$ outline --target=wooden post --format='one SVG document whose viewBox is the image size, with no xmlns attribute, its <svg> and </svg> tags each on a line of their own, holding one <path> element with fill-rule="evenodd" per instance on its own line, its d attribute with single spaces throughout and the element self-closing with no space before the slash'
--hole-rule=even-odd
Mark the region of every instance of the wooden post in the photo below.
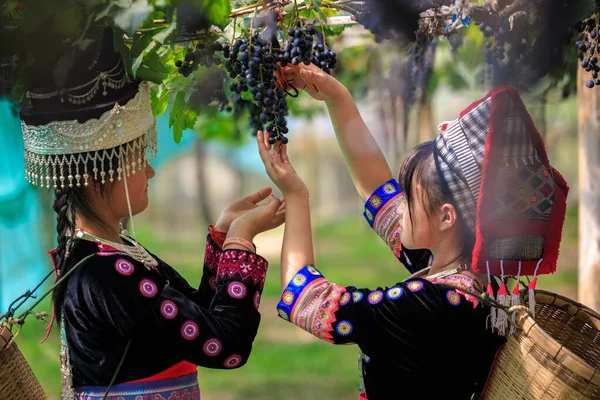
<svg viewBox="0 0 600 400">
<path fill-rule="evenodd" d="M 580 192 L 579 215 L 579 263 L 578 286 L 578 298 L 580 302 L 600 312 L 600 87 L 589 89 L 585 87 L 586 80 L 590 79 L 590 74 L 578 67 L 578 85 L 577 89 L 578 101 L 579 157 L 579 184 Z"/>
</svg>

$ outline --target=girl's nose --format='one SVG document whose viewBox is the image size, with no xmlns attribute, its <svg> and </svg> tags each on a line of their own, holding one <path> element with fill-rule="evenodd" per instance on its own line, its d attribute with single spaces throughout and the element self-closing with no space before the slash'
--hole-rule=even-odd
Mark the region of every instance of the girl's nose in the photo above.
<svg viewBox="0 0 600 400">
<path fill-rule="evenodd" d="M 148 179 L 152 179 L 155 175 L 155 171 L 153 167 L 148 163 L 146 169 L 147 180 Z"/>
</svg>

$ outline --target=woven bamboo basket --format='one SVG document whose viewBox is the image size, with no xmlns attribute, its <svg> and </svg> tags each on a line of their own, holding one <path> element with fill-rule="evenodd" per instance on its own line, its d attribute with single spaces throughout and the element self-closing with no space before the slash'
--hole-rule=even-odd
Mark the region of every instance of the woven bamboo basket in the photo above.
<svg viewBox="0 0 600 400">
<path fill-rule="evenodd" d="M 15 399 L 24 400 L 41 400 L 48 399 L 26 360 L 18 348 L 16 343 L 12 340 L 13 336 L 9 328 L 0 324 L 0 399 L 5 400 L 11 400 Z"/>
<path fill-rule="evenodd" d="M 517 331 L 509 337 L 507 342 L 499 352 L 481 399 L 488 400 L 516 400 L 567 399 L 571 400 L 600 399 L 600 315 L 592 310 L 563 296 L 540 290 L 536 292 L 536 314 L 534 320 L 526 307 L 521 306 L 516 310 Z"/>
</svg>

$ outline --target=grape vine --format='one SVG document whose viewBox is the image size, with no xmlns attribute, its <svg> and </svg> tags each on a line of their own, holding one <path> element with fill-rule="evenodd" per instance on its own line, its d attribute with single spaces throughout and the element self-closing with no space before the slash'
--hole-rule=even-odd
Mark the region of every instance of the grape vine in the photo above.
<svg viewBox="0 0 600 400">
<path fill-rule="evenodd" d="M 325 72 L 330 74 L 337 62 L 336 53 L 330 50 L 313 24 L 305 24 L 299 19 L 294 27 L 287 29 L 287 38 L 282 42 L 278 39 L 272 24 L 276 24 L 281 20 L 276 13 L 270 17 L 260 16 L 255 19 L 257 27 L 251 29 L 248 33 L 244 32 L 230 44 L 217 41 L 210 43 L 198 42 L 193 50 L 188 50 L 183 59 L 176 60 L 174 64 L 185 78 L 201 67 L 222 66 L 229 77 L 223 82 L 231 94 L 228 98 L 225 90 L 218 90 L 213 92 L 211 99 L 216 100 L 219 111 L 234 111 L 234 116 L 241 116 L 246 109 L 249 114 L 249 123 L 252 131 L 265 130 L 269 133 L 269 143 L 274 144 L 278 141 L 288 144 L 288 130 L 286 117 L 289 112 L 287 102 L 290 93 L 286 82 L 282 81 L 283 77 L 282 68 L 289 66 L 296 67 L 301 64 L 306 65 L 314 64 Z"/>
<path fill-rule="evenodd" d="M 492 85 L 511 84 L 521 88 L 533 87 L 546 76 L 570 89 L 564 93 L 573 93 L 575 71 L 571 64 L 578 52 L 580 67 L 590 74 L 585 86 L 593 89 L 600 84 L 598 1 L 512 0 L 364 0 L 348 1 L 326 0 L 216 0 L 206 1 L 194 0 L 149 2 L 149 6 L 132 9 L 127 2 L 87 2 L 83 0 L 48 0 L 48 6 L 43 11 L 31 0 L 13 0 L 2 6 L 0 21 L 0 93 L 20 106 L 28 104 L 24 93 L 31 82 L 48 82 L 47 87 L 63 88 L 74 54 L 97 40 L 105 27 L 113 29 L 115 50 L 120 52 L 129 78 L 153 82 L 152 107 L 155 115 L 165 112 L 173 99 L 169 122 L 177 141 L 184 130 L 194 128 L 207 107 L 217 106 L 204 114 L 214 116 L 217 110 L 230 113 L 229 123 L 247 114 L 252 131 L 269 130 L 271 142 L 287 142 L 289 102 L 296 92 L 283 78 L 282 68 L 298 68 L 311 63 L 329 74 L 336 67 L 337 56 L 327 45 L 349 25 L 359 23 L 373 34 L 375 40 L 414 45 L 408 46 L 412 69 L 419 72 L 409 84 L 423 88 L 431 73 L 433 50 L 439 39 L 450 41 L 454 56 L 462 45 L 463 32 L 471 25 L 479 25 L 487 44 L 480 57 L 493 67 L 488 69 Z M 578 21 L 575 28 L 579 37 L 573 38 L 573 26 Z M 69 16 L 69 24 L 63 24 L 65 14 Z"/>
</svg>

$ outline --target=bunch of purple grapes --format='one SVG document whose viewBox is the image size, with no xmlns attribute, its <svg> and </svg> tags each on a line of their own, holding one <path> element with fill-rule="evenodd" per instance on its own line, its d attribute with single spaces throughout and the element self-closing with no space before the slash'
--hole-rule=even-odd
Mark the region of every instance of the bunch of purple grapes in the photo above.
<svg viewBox="0 0 600 400">
<path fill-rule="evenodd" d="M 598 41 L 599 31 L 597 15 L 594 15 L 589 18 L 576 24 L 576 29 L 580 32 L 578 39 L 575 44 L 578 52 L 578 56 L 581 62 L 581 67 L 591 74 L 591 79 L 588 79 L 585 84 L 590 89 L 600 84 L 599 74 L 600 72 L 599 59 L 600 45 Z"/>
<path fill-rule="evenodd" d="M 503 26 L 493 27 L 482 22 L 479 27 L 486 39 L 485 62 L 491 65 L 498 65 L 500 61 L 505 60 L 505 40 L 506 30 Z"/>
<path fill-rule="evenodd" d="M 270 134 L 269 142 L 273 144 L 278 140 L 287 143 L 288 139 L 284 135 L 288 133 L 287 122 L 285 118 L 288 113 L 288 108 L 286 100 L 286 93 L 278 84 L 275 72 L 277 68 L 277 58 L 272 52 L 272 47 L 270 42 L 261 37 L 259 30 L 254 30 L 250 38 L 237 39 L 232 47 L 225 65 L 230 77 L 234 80 L 229 87 L 230 91 L 237 94 L 249 92 L 257 108 L 251 111 L 251 123 L 254 128 L 258 127 L 258 120 L 262 124 L 266 124 L 266 129 Z"/>
<path fill-rule="evenodd" d="M 214 54 L 217 52 L 223 52 L 228 51 L 228 45 L 223 46 L 220 42 L 216 41 L 209 45 L 206 45 L 202 43 L 198 43 L 194 49 L 187 52 L 183 60 L 175 60 L 175 66 L 178 67 L 178 72 L 187 78 L 192 72 L 197 71 L 199 66 L 208 67 L 215 65 L 221 65 L 222 59 Z"/>
<path fill-rule="evenodd" d="M 260 25 L 247 37 L 236 39 L 231 46 L 217 42 L 208 44 L 200 43 L 186 54 L 183 60 L 178 60 L 174 63 L 185 78 L 200 67 L 223 66 L 230 80 L 229 89 L 232 95 L 229 99 L 220 85 L 219 89 L 210 89 L 211 100 L 216 100 L 220 111 L 233 111 L 234 116 L 240 116 L 246 109 L 249 113 L 249 122 L 253 131 L 266 130 L 270 134 L 269 141 L 272 145 L 279 141 L 289 143 L 286 135 L 289 131 L 286 118 L 288 114 L 287 93 L 280 85 L 276 74 L 278 64 L 282 67 L 301 64 L 308 65 L 312 63 L 328 74 L 337 64 L 336 53 L 327 48 L 322 37 L 311 23 L 305 26 L 298 20 L 296 27 L 288 30 L 288 39 L 281 46 L 273 32 L 272 24 Z M 216 54 L 222 51 L 222 57 Z"/>
<path fill-rule="evenodd" d="M 333 68 L 335 68 L 337 62 L 336 53 L 327 48 L 323 42 L 322 37 L 318 33 L 314 25 L 308 24 L 303 30 L 299 21 L 296 28 L 288 29 L 289 39 L 277 53 L 277 59 L 283 68 L 289 64 L 298 65 L 302 63 L 305 65 L 313 64 L 320 68 L 327 73 L 330 73 Z"/>
</svg>

